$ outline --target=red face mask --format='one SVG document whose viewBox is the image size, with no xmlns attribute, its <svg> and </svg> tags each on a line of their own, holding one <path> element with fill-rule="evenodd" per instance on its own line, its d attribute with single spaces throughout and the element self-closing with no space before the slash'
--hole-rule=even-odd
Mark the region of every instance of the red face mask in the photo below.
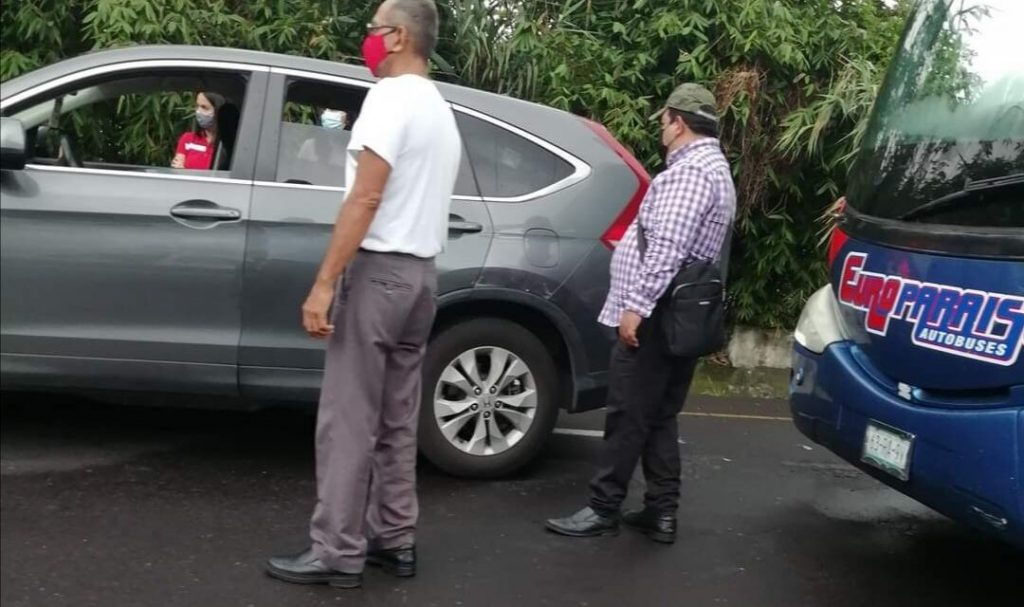
<svg viewBox="0 0 1024 607">
<path fill-rule="evenodd" d="M 386 48 L 385 39 L 386 34 L 381 34 L 377 35 L 367 35 L 362 44 L 362 56 L 367 66 L 374 76 L 379 76 L 379 69 L 382 62 L 383 62 L 391 52 Z"/>
</svg>

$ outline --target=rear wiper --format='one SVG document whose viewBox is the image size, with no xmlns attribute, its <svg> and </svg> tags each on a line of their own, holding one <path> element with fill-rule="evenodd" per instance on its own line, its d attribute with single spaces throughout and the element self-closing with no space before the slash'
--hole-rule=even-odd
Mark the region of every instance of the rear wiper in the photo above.
<svg viewBox="0 0 1024 607">
<path fill-rule="evenodd" d="M 1024 183 L 1024 172 L 999 177 L 967 182 L 963 189 L 941 197 L 921 205 L 899 216 L 898 220 L 907 220 L 917 218 L 955 205 L 979 191 L 1002 188 Z"/>
</svg>

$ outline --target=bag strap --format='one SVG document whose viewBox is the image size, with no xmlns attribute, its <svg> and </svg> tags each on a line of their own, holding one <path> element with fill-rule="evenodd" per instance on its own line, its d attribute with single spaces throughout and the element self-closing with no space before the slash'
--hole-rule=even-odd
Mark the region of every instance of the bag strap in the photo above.
<svg viewBox="0 0 1024 607">
<path fill-rule="evenodd" d="M 725 237 L 720 248 L 717 263 L 713 262 L 708 262 L 717 266 L 722 280 L 722 284 L 725 285 L 732 240 L 733 223 L 731 221 L 726 230 Z M 641 263 L 643 262 L 648 246 L 644 228 L 639 213 L 636 218 L 638 237 L 638 248 L 641 258 Z M 683 269 L 686 265 L 685 259 L 683 264 L 677 271 L 677 273 Z"/>
</svg>

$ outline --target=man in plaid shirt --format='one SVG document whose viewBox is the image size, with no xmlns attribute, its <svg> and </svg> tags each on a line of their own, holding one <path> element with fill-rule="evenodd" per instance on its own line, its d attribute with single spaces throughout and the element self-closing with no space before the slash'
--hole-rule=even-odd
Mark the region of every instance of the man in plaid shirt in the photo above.
<svg viewBox="0 0 1024 607">
<path fill-rule="evenodd" d="M 662 142 L 667 148 L 667 169 L 653 179 L 637 217 L 612 255 L 610 292 L 598 321 L 610 327 L 617 327 L 619 339 L 612 354 L 604 445 L 599 471 L 591 483 L 590 505 L 569 517 L 549 520 L 546 526 L 553 532 L 575 537 L 618 534 L 620 519 L 657 541 L 671 543 L 675 539 L 681 468 L 678 446 L 677 416 L 683 406 L 698 359 L 673 357 L 666 352 L 665 341 L 655 319 L 664 312 L 659 302 L 674 277 L 685 264 L 698 260 L 718 260 L 735 213 L 736 197 L 730 169 L 720 147 L 715 99 L 707 89 L 689 82 L 674 89 L 665 107 L 651 118 L 660 121 Z M 620 509 L 637 462 L 641 460 L 647 488 L 644 509 L 620 515 Z"/>
</svg>

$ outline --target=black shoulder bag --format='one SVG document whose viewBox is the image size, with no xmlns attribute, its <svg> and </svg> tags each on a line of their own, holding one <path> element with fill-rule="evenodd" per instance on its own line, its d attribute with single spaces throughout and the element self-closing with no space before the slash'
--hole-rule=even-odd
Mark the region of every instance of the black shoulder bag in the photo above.
<svg viewBox="0 0 1024 607">
<path fill-rule="evenodd" d="M 662 332 L 668 353 L 674 356 L 694 358 L 716 353 L 725 346 L 725 334 L 724 285 L 719 264 L 712 261 L 697 260 L 684 263 L 657 304 L 661 310 L 660 314 L 653 315 L 651 320 L 661 325 L 656 329 Z M 638 238 L 639 250 L 642 258 L 646 256 L 647 243 L 643 227 L 638 221 Z"/>
</svg>

